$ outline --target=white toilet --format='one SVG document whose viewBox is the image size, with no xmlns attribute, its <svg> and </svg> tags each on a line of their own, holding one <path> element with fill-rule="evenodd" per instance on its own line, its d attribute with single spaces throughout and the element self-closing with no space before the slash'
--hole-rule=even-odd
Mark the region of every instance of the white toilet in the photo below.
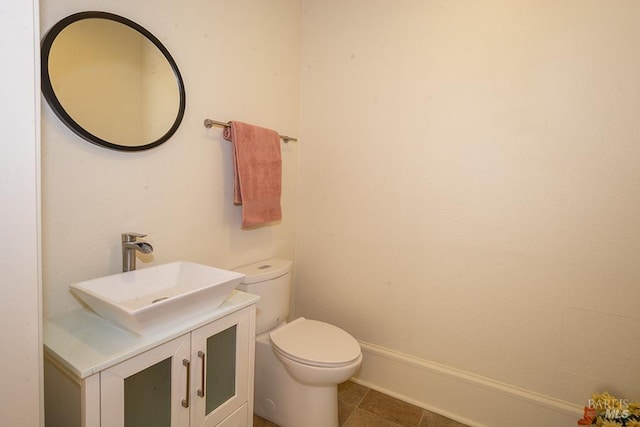
<svg viewBox="0 0 640 427">
<path fill-rule="evenodd" d="M 234 269 L 246 276 L 239 289 L 262 297 L 257 304 L 255 384 L 254 413 L 283 427 L 338 427 L 338 415 L 337 384 L 346 381 L 355 373 L 362 361 L 361 349 L 357 341 L 345 331 L 333 325 L 300 317 L 288 323 L 292 261 L 274 258 Z"/>
</svg>

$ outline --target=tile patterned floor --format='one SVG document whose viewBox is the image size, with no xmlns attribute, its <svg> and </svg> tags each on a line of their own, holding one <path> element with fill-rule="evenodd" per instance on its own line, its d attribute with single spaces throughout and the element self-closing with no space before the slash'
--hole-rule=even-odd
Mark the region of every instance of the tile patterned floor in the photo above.
<svg viewBox="0 0 640 427">
<path fill-rule="evenodd" d="M 339 423 L 341 427 L 468 427 L 463 424 L 386 395 L 355 383 L 348 381 L 339 385 Z M 273 423 L 254 415 L 254 427 L 278 427 Z"/>
</svg>

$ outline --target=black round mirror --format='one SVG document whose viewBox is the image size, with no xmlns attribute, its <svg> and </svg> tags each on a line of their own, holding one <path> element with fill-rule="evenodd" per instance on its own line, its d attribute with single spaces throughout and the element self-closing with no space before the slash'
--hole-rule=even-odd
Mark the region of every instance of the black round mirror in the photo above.
<svg viewBox="0 0 640 427">
<path fill-rule="evenodd" d="M 126 151 L 146 150 L 157 146 L 169 139 L 176 131 L 183 119 L 185 107 L 185 93 L 183 81 L 176 63 L 168 51 L 156 37 L 140 25 L 126 18 L 106 12 L 91 11 L 79 13 L 66 17 L 52 27 L 43 39 L 41 48 L 42 86 L 43 95 L 57 116 L 76 134 L 90 142 L 108 148 Z"/>
</svg>

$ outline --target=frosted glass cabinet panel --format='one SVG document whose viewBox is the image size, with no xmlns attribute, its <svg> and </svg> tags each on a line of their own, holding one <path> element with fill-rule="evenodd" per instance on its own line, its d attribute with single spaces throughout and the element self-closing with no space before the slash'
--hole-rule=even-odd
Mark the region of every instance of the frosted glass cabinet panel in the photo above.
<svg viewBox="0 0 640 427">
<path fill-rule="evenodd" d="M 100 373 L 101 400 L 101 427 L 143 427 L 147 426 L 170 427 L 189 427 L 189 410 L 182 406 L 182 401 L 188 397 L 187 382 L 189 368 L 182 362 L 190 358 L 190 336 L 186 335 L 175 339 L 133 358 L 112 367 Z"/>
<path fill-rule="evenodd" d="M 212 412 L 226 401 L 232 398 L 236 393 L 235 383 L 236 363 L 236 333 L 237 329 L 235 325 L 227 329 L 212 336 L 207 339 L 207 351 L 208 357 L 206 365 L 206 382 L 209 386 L 209 393 L 206 394 L 206 402 L 205 409 L 207 414 Z"/>
<path fill-rule="evenodd" d="M 248 400 L 248 393 L 249 371 L 249 346 L 253 344 L 253 337 L 249 336 L 249 326 L 250 316 L 245 312 L 238 312 L 212 324 L 203 327 L 192 332 L 192 350 L 197 358 L 199 366 L 193 372 L 194 376 L 193 380 L 197 385 L 191 422 L 191 426 L 201 426 L 210 427 L 217 426 L 226 418 L 239 408 Z M 204 366 L 204 371 L 199 367 Z"/>
<path fill-rule="evenodd" d="M 124 424 L 128 427 L 144 427 L 148 426 L 161 427 L 171 427 L 171 390 L 172 358 L 167 358 L 129 377 L 124 380 Z"/>
</svg>

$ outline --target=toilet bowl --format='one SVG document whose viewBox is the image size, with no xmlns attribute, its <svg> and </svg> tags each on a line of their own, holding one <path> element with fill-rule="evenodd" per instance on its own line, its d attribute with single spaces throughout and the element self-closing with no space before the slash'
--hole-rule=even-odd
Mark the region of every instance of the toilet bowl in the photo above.
<svg viewBox="0 0 640 427">
<path fill-rule="evenodd" d="M 278 328 L 269 334 L 274 353 L 285 369 L 295 380 L 307 385 L 322 386 L 335 385 L 346 380 L 352 376 L 360 365 L 362 357 L 359 345 L 353 337 L 341 329 L 329 324 L 300 317 L 292 322 Z"/>
<path fill-rule="evenodd" d="M 362 361 L 361 349 L 357 341 L 345 331 L 331 324 L 301 317 L 287 323 L 289 304 L 291 261 L 282 259 L 272 259 L 234 269 L 246 276 L 239 289 L 262 296 L 257 305 L 255 364 L 254 413 L 283 427 L 338 427 L 338 415 L 337 384 L 346 381 L 356 372 Z"/>
</svg>

